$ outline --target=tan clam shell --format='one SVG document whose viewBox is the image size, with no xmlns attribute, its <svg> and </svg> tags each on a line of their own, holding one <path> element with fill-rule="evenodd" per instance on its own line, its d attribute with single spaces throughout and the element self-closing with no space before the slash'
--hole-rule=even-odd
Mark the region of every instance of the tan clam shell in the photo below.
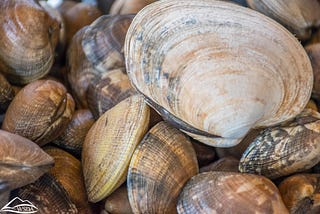
<svg viewBox="0 0 320 214">
<path fill-rule="evenodd" d="M 26 185 L 35 181 L 41 176 L 48 171 L 53 166 L 54 162 L 53 158 L 47 154 L 36 144 L 25 138 L 15 134 L 0 130 L 0 180 L 4 181 L 0 183 L 0 195 L 4 186 L 4 190 L 10 190 Z"/>
<path fill-rule="evenodd" d="M 306 109 L 292 121 L 273 127 L 268 128 L 262 131 L 252 143 L 251 143 L 243 154 L 239 166 L 240 172 L 253 173 L 266 176 L 267 177 L 273 179 L 292 174 L 297 172 L 301 172 L 311 168 L 317 164 L 320 160 L 320 114 L 317 112 L 310 109 Z"/>
<path fill-rule="evenodd" d="M 300 39 L 308 39 L 311 35 L 311 27 L 318 27 L 320 24 L 320 5 L 319 1 L 315 0 L 284 0 L 280 1 L 260 0 L 247 0 L 247 4 L 252 8 L 274 19 L 285 26 Z"/>
<path fill-rule="evenodd" d="M 179 196 L 179 200 L 177 204 L 178 213 L 216 213 L 227 214 L 231 213 L 244 214 L 261 214 L 265 213 L 284 214 L 288 213 L 277 188 L 270 180 L 264 177 L 250 174 L 230 172 L 204 172 L 193 177 L 187 182 Z"/>
<path fill-rule="evenodd" d="M 139 95 L 135 95 L 124 100 L 102 115 L 94 124 L 89 131 L 85 139 L 82 152 L 82 162 L 85 181 L 89 201 L 94 202 L 98 202 L 109 195 L 125 181 L 129 164 L 133 153 L 136 147 L 147 131 L 150 111 L 148 106 L 144 102 L 143 98 Z"/>
<path fill-rule="evenodd" d="M 68 94 L 66 88 L 61 83 L 51 80 L 37 80 L 27 85 L 22 89 L 18 93 L 10 104 L 6 112 L 2 127 L 4 130 L 21 135 L 31 140 L 41 146 L 46 144 L 58 137 L 64 131 L 71 119 L 75 107 L 74 102 L 70 94 Z"/>
<path fill-rule="evenodd" d="M 127 179 L 128 194 L 130 203 L 133 213 L 176 213 L 176 204 L 178 195 L 186 181 L 193 176 L 198 173 L 198 166 L 195 152 L 189 139 L 182 133 L 165 122 L 160 122 L 151 129 L 146 135 L 135 151 L 132 157 L 129 168 Z"/>
<path fill-rule="evenodd" d="M 129 78 L 137 90 L 144 94 L 149 103 L 160 112 L 162 116 L 191 136 L 204 143 L 211 145 L 225 147 L 232 146 L 238 143 L 250 129 L 262 126 L 270 126 L 292 118 L 302 111 L 309 99 L 311 93 L 313 77 L 311 64 L 303 48 L 296 38 L 282 26 L 269 18 L 250 9 L 221 1 L 199 0 L 172 0 L 156 2 L 147 6 L 136 15 L 128 31 L 125 43 L 126 66 Z"/>
<path fill-rule="evenodd" d="M 59 25 L 57 21 L 51 18 L 47 12 L 43 9 L 37 1 L 23 0 L 2 0 L 0 6 L 0 55 L 0 70 L 5 74 L 9 81 L 18 84 L 25 84 L 42 77 L 48 73 L 53 63 L 54 57 L 54 50 L 58 40 Z"/>
</svg>

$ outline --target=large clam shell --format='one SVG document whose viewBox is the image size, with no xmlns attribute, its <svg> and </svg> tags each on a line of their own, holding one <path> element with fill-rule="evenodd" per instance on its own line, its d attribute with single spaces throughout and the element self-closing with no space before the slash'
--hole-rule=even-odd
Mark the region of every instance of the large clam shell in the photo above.
<svg viewBox="0 0 320 214">
<path fill-rule="evenodd" d="M 6 190 L 10 190 L 26 185 L 35 181 L 41 176 L 45 173 L 53 166 L 54 162 L 53 158 L 47 154 L 36 144 L 25 138 L 15 134 L 0 130 L 0 195 L 3 187 L 5 191 Z"/>
<path fill-rule="evenodd" d="M 141 96 L 135 95 L 124 100 L 101 116 L 94 124 L 89 131 L 83 144 L 82 157 L 83 170 L 89 201 L 96 202 L 101 200 L 109 195 L 125 181 L 130 161 L 135 149 L 147 131 L 149 120 L 149 116 L 150 112 L 149 108 Z"/>
<path fill-rule="evenodd" d="M 198 166 L 195 152 L 188 138 L 182 133 L 165 122 L 160 122 L 151 129 L 146 135 L 135 151 L 132 157 L 129 168 L 127 180 L 128 192 L 129 199 L 132 210 L 135 213 L 176 213 L 176 204 L 178 196 L 183 186 L 187 181 L 191 177 L 198 173 Z"/>
<path fill-rule="evenodd" d="M 0 70 L 5 74 L 9 81 L 18 84 L 25 84 L 42 77 L 48 73 L 54 61 L 54 50 L 58 40 L 59 25 L 57 21 L 50 16 L 40 5 L 37 1 L 31 0 L 2 0 L 0 6 Z"/>
<path fill-rule="evenodd" d="M 317 112 L 310 109 L 306 109 L 298 116 L 293 120 L 282 124 L 278 126 L 268 128 L 262 131 L 257 137 L 249 146 L 243 154 L 239 166 L 240 173 L 241 172 L 260 174 L 272 179 L 291 174 L 304 171 L 313 167 L 320 161 L 320 114 Z"/>
<path fill-rule="evenodd" d="M 126 66 L 129 77 L 137 90 L 144 94 L 150 104 L 158 110 L 162 115 L 191 136 L 204 143 L 217 146 L 231 146 L 237 144 L 251 128 L 263 126 L 270 126 L 293 117 L 300 113 L 308 101 L 311 93 L 313 78 L 311 65 L 307 55 L 299 42 L 292 34 L 279 24 L 263 15 L 244 7 L 221 1 L 199 0 L 172 0 L 156 2 L 147 6 L 137 14 L 129 28 L 125 43 Z"/>
<path fill-rule="evenodd" d="M 250 174 L 230 172 L 204 172 L 192 177 L 187 183 L 180 194 L 177 206 L 178 213 L 186 213 L 190 214 L 197 213 L 212 213 L 227 214 L 231 213 L 244 214 L 251 214 L 256 213 L 260 214 L 265 213 L 284 214 L 288 213 L 277 188 L 270 180 L 264 177 Z"/>
</svg>

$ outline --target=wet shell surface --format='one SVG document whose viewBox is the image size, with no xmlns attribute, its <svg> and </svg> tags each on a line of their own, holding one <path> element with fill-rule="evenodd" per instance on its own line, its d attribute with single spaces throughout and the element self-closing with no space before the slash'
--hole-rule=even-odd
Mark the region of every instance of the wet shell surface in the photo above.
<svg viewBox="0 0 320 214">
<path fill-rule="evenodd" d="M 242 214 L 265 213 L 284 214 L 288 213 L 277 188 L 270 180 L 262 176 L 241 173 L 229 172 L 204 172 L 192 177 L 187 183 L 179 196 L 179 200 L 177 204 L 178 213 L 186 213 L 190 214 L 197 213 L 217 213 L 222 214 L 235 213 Z"/>
<path fill-rule="evenodd" d="M 304 111 L 292 121 L 285 123 L 279 126 L 268 128 L 262 131 L 246 150 L 243 155 L 240 161 L 239 168 L 240 172 L 254 173 L 265 176 L 272 179 L 309 169 L 316 165 L 320 160 L 320 114 L 310 109 Z"/>
<path fill-rule="evenodd" d="M 320 24 L 320 5 L 319 1 L 315 0 L 310 0 L 306 1 L 302 0 L 284 0 L 280 1 L 260 0 L 247 0 L 249 7 L 260 12 L 284 25 L 286 27 L 300 39 L 308 39 L 311 35 L 312 27 L 318 27 Z"/>
<path fill-rule="evenodd" d="M 221 1 L 199 0 L 172 0 L 156 2 L 147 6 L 136 15 L 128 30 L 124 48 L 127 72 L 134 87 L 144 95 L 149 103 L 167 120 L 194 138 L 206 144 L 223 147 L 228 147 L 237 144 L 251 128 L 273 125 L 289 119 L 300 113 L 309 100 L 311 94 L 313 78 L 311 65 L 307 55 L 301 45 L 294 36 L 278 23 L 250 9 Z"/>
<path fill-rule="evenodd" d="M 54 61 L 54 50 L 58 40 L 59 27 L 59 23 L 48 14 L 40 5 L 37 1 L 31 0 L 2 0 L 0 6 L 0 71 L 4 73 L 10 82 L 17 84 L 25 84 L 42 77 L 48 73 Z"/>
<path fill-rule="evenodd" d="M 189 139 L 182 133 L 165 122 L 160 122 L 151 129 L 146 135 L 135 151 L 130 163 L 127 180 L 128 194 L 130 203 L 133 213 L 176 213 L 176 204 L 178 195 L 186 181 L 193 176 L 198 173 L 198 166 L 195 152 Z"/>
<path fill-rule="evenodd" d="M 10 190 L 26 185 L 35 181 L 41 176 L 45 173 L 53 166 L 54 162 L 53 158 L 47 154 L 36 144 L 25 138 L 15 134 L 0 130 L 0 195 L 4 186 L 4 190 Z"/>
<path fill-rule="evenodd" d="M 51 80 L 38 80 L 29 84 L 19 91 L 18 93 L 10 104 L 6 112 L 4 120 L 2 125 L 2 129 L 25 137 L 42 146 L 58 137 L 64 131 L 71 119 L 75 107 L 74 102 L 70 94 L 68 94 L 66 88 L 61 83 Z"/>
<path fill-rule="evenodd" d="M 149 116 L 150 112 L 149 108 L 141 96 L 135 95 L 126 99 L 102 115 L 94 124 L 89 131 L 83 144 L 82 157 L 83 170 L 88 197 L 90 202 L 98 202 L 109 195 L 125 181 L 129 164 L 133 153 L 136 147 L 140 142 L 147 130 L 149 121 Z"/>
</svg>

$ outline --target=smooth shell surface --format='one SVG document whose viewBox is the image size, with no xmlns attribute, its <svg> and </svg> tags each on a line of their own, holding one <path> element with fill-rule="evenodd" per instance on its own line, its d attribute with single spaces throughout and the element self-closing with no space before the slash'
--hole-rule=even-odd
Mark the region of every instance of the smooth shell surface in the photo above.
<svg viewBox="0 0 320 214">
<path fill-rule="evenodd" d="M 195 152 L 188 138 L 182 133 L 165 122 L 160 122 L 151 129 L 146 135 L 135 151 L 130 163 L 127 180 L 128 194 L 131 207 L 134 213 L 176 213 L 176 204 L 178 195 L 186 181 L 193 176 L 198 173 L 198 166 Z"/>
<path fill-rule="evenodd" d="M 3 185 L 6 187 L 5 190 L 10 190 L 26 185 L 35 181 L 41 176 L 45 173 L 53 166 L 54 162 L 53 158 L 44 152 L 39 146 L 27 139 L 18 135 L 13 134 L 2 130 L 0 130 L 0 194 Z"/>
<path fill-rule="evenodd" d="M 272 179 L 309 169 L 316 165 L 320 160 L 320 114 L 310 109 L 307 109 L 294 119 L 294 120 L 275 127 L 268 128 L 262 131 L 246 150 L 243 155 L 240 161 L 239 168 L 240 172 L 254 173 L 265 176 Z"/>
<path fill-rule="evenodd" d="M 250 9 L 221 1 L 199 0 L 171 0 L 156 2 L 147 6 L 137 14 L 129 28 L 126 38 L 125 47 L 126 68 L 130 79 L 134 87 L 144 95 L 150 104 L 160 112 L 162 116 L 196 139 L 204 143 L 216 146 L 232 146 L 238 143 L 250 129 L 256 127 L 273 125 L 293 117 L 300 113 L 308 101 L 311 94 L 313 77 L 311 64 L 303 48 L 294 36 L 278 23 Z"/>
<path fill-rule="evenodd" d="M 18 93 L 10 104 L 6 112 L 2 127 L 4 130 L 21 135 L 33 141 L 41 146 L 55 139 L 64 131 L 71 119 L 75 106 L 72 97 L 68 94 L 66 89 L 61 83 L 51 80 L 38 80 L 29 84 L 19 91 Z"/>
<path fill-rule="evenodd" d="M 82 157 L 83 170 L 89 201 L 96 202 L 101 200 L 109 195 L 125 181 L 129 164 L 133 153 L 136 147 L 140 142 L 146 132 L 148 127 L 150 110 L 141 96 L 135 95 L 126 99 L 102 115 L 94 124 L 89 131 L 83 144 Z"/>
<path fill-rule="evenodd" d="M 2 0 L 0 6 L 0 48 L 0 71 L 4 73 L 10 82 L 18 84 L 25 84 L 42 77 L 48 73 L 54 61 L 54 50 L 58 40 L 59 25 L 57 21 L 51 18 L 47 12 L 43 9 L 37 1 L 31 0 Z"/>
<path fill-rule="evenodd" d="M 231 213 L 244 214 L 261 214 L 265 213 L 284 214 L 288 213 L 277 188 L 270 180 L 264 177 L 250 174 L 246 174 L 231 172 L 204 172 L 192 177 L 187 183 L 179 196 L 179 200 L 177 204 L 178 213 L 186 213 L 190 214 L 197 213 L 216 213 L 227 214 Z"/>
</svg>

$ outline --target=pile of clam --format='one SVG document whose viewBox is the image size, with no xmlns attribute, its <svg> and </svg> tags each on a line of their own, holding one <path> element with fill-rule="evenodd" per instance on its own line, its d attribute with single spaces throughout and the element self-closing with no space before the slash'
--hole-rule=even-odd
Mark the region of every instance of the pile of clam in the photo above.
<svg viewBox="0 0 320 214">
<path fill-rule="evenodd" d="M 320 114 L 317 109 L 320 102 L 320 3 L 316 0 L 303 1 L 299 0 L 272 1 L 264 0 L 230 1 L 206 0 L 116 0 L 83 2 L 65 1 L 54 7 L 49 2 L 33 0 L 1 0 L 0 10 L 0 212 L 19 212 L 15 197 L 33 204 L 32 211 L 40 213 L 226 213 L 320 213 Z"/>
</svg>

